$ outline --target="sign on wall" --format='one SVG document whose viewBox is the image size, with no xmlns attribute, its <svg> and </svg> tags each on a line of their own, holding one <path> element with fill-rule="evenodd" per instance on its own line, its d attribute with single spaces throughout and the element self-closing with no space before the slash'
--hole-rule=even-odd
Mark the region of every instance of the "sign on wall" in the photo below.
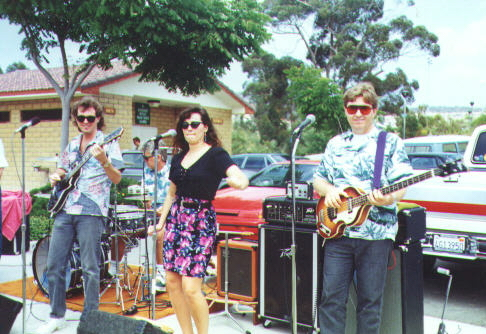
<svg viewBox="0 0 486 334">
<path fill-rule="evenodd" d="M 148 104 L 144 103 L 135 103 L 135 124 L 144 125 L 150 125 L 150 108 Z"/>
</svg>

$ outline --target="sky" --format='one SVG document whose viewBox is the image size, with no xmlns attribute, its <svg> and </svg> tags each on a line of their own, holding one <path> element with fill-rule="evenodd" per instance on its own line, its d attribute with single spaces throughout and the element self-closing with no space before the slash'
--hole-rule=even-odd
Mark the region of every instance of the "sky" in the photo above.
<svg viewBox="0 0 486 334">
<path fill-rule="evenodd" d="M 475 108 L 486 109 L 486 1 L 478 0 L 416 0 L 413 7 L 406 6 L 407 0 L 385 0 L 385 15 L 390 18 L 405 14 L 417 25 L 422 25 L 438 36 L 441 53 L 439 57 L 431 57 L 419 52 L 402 57 L 397 62 L 388 64 L 385 69 L 393 70 L 397 67 L 403 68 L 409 79 L 419 80 L 420 88 L 415 94 L 416 100 L 412 106 L 424 105 L 433 106 L 451 106 L 469 107 L 472 101 Z M 22 38 L 18 33 L 19 28 L 9 25 L 7 20 L 0 20 L 0 66 L 4 71 L 11 62 L 23 61 L 29 69 L 35 69 L 35 65 L 26 59 L 24 51 L 19 50 Z M 278 57 L 289 56 L 305 60 L 305 49 L 301 41 L 293 35 L 274 34 L 272 40 L 263 47 Z M 232 63 L 230 70 L 219 79 L 237 93 L 242 93 L 244 83 L 248 80 L 239 63 Z M 52 66 L 60 66 L 61 61 L 60 56 L 50 58 Z M 70 55 L 70 60 L 75 60 L 77 55 L 74 48 Z"/>
</svg>

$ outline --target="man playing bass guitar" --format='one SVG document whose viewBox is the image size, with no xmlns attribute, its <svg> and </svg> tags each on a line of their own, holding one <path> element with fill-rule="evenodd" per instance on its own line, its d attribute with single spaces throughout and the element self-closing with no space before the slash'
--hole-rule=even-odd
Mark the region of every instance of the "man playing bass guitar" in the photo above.
<svg viewBox="0 0 486 334">
<path fill-rule="evenodd" d="M 111 184 L 120 182 L 121 176 L 119 169 L 123 166 L 123 162 L 118 142 L 114 140 L 102 146 L 98 145 L 105 140 L 105 136 L 101 130 L 104 126 L 103 107 L 95 98 L 87 96 L 81 99 L 72 106 L 71 117 L 80 134 L 71 141 L 60 156 L 56 172 L 50 175 L 51 184 L 55 185 L 63 179 L 68 177 L 70 171 L 76 168 L 80 161 L 85 161 L 79 172 L 70 178 L 77 178 L 64 203 L 60 210 L 55 212 L 55 218 L 50 243 L 47 262 L 47 273 L 49 297 L 51 309 L 49 321 L 39 328 L 38 333 L 52 333 L 64 327 L 66 307 L 66 268 L 75 238 L 79 242 L 82 273 L 85 299 L 81 320 L 85 319 L 89 311 L 98 309 L 99 303 L 100 273 L 100 246 L 102 233 L 104 229 L 104 217 L 108 216 L 110 188 Z"/>
<path fill-rule="evenodd" d="M 367 199 L 371 207 L 368 215 L 364 214 L 360 223 L 343 227 L 342 236 L 326 239 L 324 250 L 323 287 L 321 300 L 318 313 L 321 332 L 328 334 L 345 334 L 346 306 L 350 285 L 355 276 L 358 302 L 357 311 L 357 334 L 378 334 L 380 328 L 382 300 L 387 271 L 388 260 L 398 228 L 396 203 L 405 195 L 405 189 L 383 195 L 379 189 L 373 189 L 374 172 L 378 138 L 380 131 L 373 123 L 378 109 L 378 97 L 373 86 L 369 83 L 360 83 L 344 93 L 344 110 L 351 129 L 331 139 L 328 143 L 321 162 L 314 175 L 314 188 L 324 199 L 325 207 L 342 209 L 350 195 L 345 189 L 353 187 L 368 193 Z M 384 142 L 384 150 L 380 181 L 382 186 L 391 184 L 412 175 L 412 170 L 401 139 L 396 134 L 388 133 Z"/>
</svg>

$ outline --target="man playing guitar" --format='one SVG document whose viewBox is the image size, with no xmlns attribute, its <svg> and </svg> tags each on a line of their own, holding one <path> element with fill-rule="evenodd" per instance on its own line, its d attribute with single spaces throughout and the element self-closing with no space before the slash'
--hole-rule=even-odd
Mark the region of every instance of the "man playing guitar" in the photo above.
<svg viewBox="0 0 486 334">
<path fill-rule="evenodd" d="M 345 334 L 346 306 L 350 285 L 355 276 L 358 301 L 357 310 L 357 334 L 379 334 L 383 292 L 386 279 L 388 260 L 398 228 L 396 203 L 405 195 L 405 188 L 385 195 L 378 189 L 373 189 L 373 175 L 377 146 L 377 140 L 380 130 L 375 127 L 374 121 L 378 108 L 378 97 L 373 86 L 369 83 L 360 83 L 344 93 L 344 107 L 347 119 L 351 129 L 331 139 L 328 143 L 322 160 L 314 175 L 314 188 L 324 199 L 325 206 L 332 208 L 342 208 L 350 195 L 343 190 L 351 186 L 369 193 L 367 199 L 372 206 L 367 217 L 361 223 L 344 229 L 342 237 L 326 239 L 324 250 L 323 289 L 318 315 L 321 332 L 328 334 Z M 386 137 L 381 175 L 381 185 L 389 185 L 412 175 L 412 170 L 401 139 L 396 134 L 388 133 Z"/>
<path fill-rule="evenodd" d="M 103 107 L 95 98 L 87 96 L 83 98 L 74 104 L 71 110 L 71 115 L 74 124 L 81 134 L 72 140 L 60 156 L 56 172 L 50 175 L 51 184 L 56 185 L 60 181 L 67 178 L 73 179 L 73 186 L 69 193 L 63 195 L 67 196 L 60 209 L 55 211 L 55 218 L 51 238 L 47 262 L 47 273 L 49 297 L 51 309 L 49 321 L 39 328 L 38 333 L 51 333 L 64 327 L 65 322 L 64 318 L 66 310 L 66 268 L 75 238 L 79 243 L 85 300 L 81 320 L 85 318 L 90 310 L 98 310 L 99 302 L 100 272 L 100 245 L 102 233 L 104 229 L 104 217 L 108 217 L 110 187 L 112 183 L 119 183 L 121 179 L 120 167 L 124 166 L 118 142 L 114 141 L 102 146 L 98 145 L 105 140 L 105 136 L 101 130 L 104 126 Z M 76 175 L 68 176 L 70 171 L 75 169 L 81 160 L 84 164 Z"/>
</svg>

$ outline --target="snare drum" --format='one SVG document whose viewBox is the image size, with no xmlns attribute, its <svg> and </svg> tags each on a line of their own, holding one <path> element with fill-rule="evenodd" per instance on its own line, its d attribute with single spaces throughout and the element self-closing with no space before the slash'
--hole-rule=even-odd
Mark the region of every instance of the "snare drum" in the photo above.
<svg viewBox="0 0 486 334">
<path fill-rule="evenodd" d="M 50 236 L 46 236 L 38 241 L 33 252 L 32 262 L 34 278 L 38 286 L 43 293 L 48 296 L 47 266 L 47 262 L 50 240 Z M 82 272 L 80 258 L 80 251 L 78 243 L 75 242 L 73 249 L 69 258 L 69 262 L 66 269 L 66 292 L 68 296 L 75 291 L 82 289 Z M 109 264 L 108 254 L 109 250 L 109 244 L 108 240 L 102 239 L 100 247 L 101 247 L 100 258 L 100 282 L 102 282 L 107 276 Z"/>
</svg>

